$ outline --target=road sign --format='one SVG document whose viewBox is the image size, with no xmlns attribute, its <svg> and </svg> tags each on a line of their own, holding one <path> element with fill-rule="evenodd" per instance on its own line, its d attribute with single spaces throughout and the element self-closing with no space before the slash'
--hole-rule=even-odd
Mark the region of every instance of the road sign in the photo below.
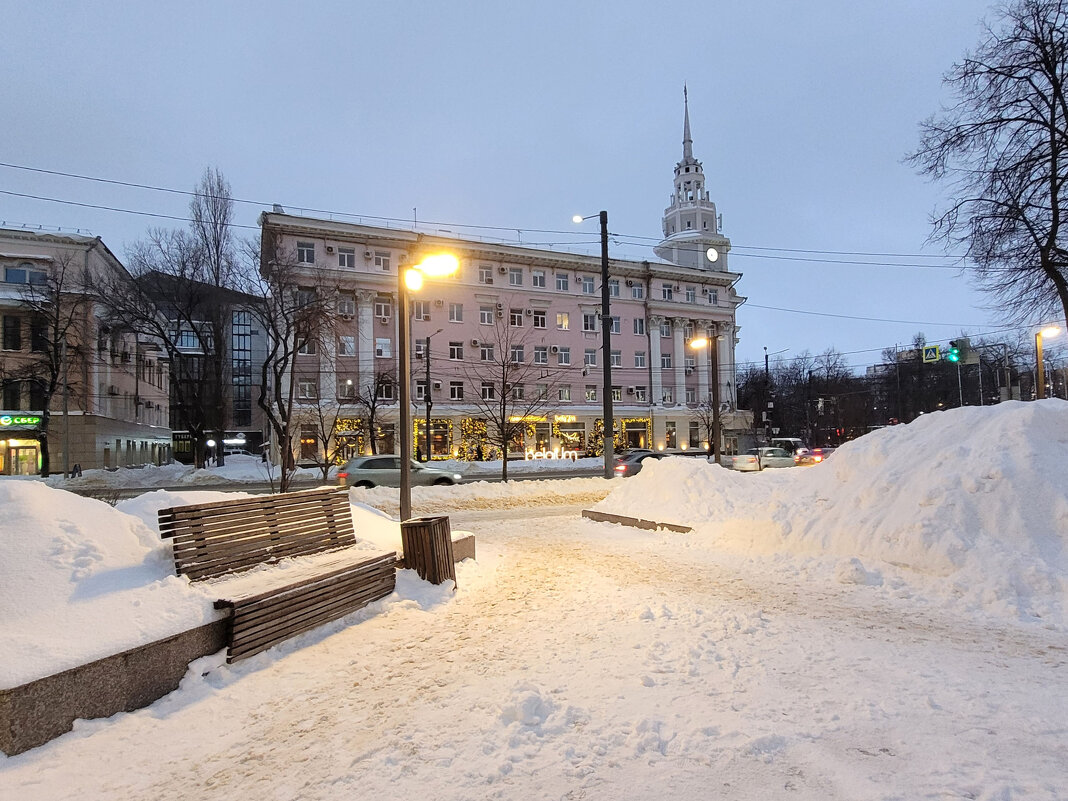
<svg viewBox="0 0 1068 801">
<path fill-rule="evenodd" d="M 922 361 L 925 363 L 934 363 L 939 361 L 940 355 L 940 347 L 936 345 L 934 346 L 924 346 L 922 353 Z"/>
</svg>

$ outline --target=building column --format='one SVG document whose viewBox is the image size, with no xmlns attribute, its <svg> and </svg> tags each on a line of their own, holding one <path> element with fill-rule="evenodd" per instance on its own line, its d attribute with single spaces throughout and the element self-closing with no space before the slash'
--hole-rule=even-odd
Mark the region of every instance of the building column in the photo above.
<svg viewBox="0 0 1068 801">
<path fill-rule="evenodd" d="M 357 308 L 357 394 L 362 395 L 368 392 L 374 383 L 375 350 L 374 331 L 374 301 L 377 294 L 372 291 L 362 290 L 356 292 Z"/>
<path fill-rule="evenodd" d="M 731 411 L 737 410 L 737 390 L 736 386 L 737 376 L 735 362 L 735 349 L 737 342 L 737 327 L 729 322 L 723 322 L 718 325 L 718 330 L 722 337 L 719 354 L 719 364 L 720 372 L 719 377 L 721 390 L 720 394 L 721 402 L 730 404 Z"/>
<path fill-rule="evenodd" d="M 649 402 L 651 407 L 661 407 L 663 403 L 662 396 L 663 390 L 661 360 L 660 327 L 666 319 L 661 316 L 652 316 L 648 318 L 650 350 L 650 366 L 651 382 Z"/>
<path fill-rule="evenodd" d="M 697 404 L 709 402 L 711 396 L 710 391 L 711 367 L 709 354 L 704 351 L 693 350 L 696 361 L 696 370 L 698 377 L 698 391 Z M 709 337 L 709 349 L 715 345 L 711 339 L 714 335 L 714 324 L 709 319 L 696 319 L 694 323 L 696 332 L 700 331 Z"/>
<path fill-rule="evenodd" d="M 678 404 L 685 404 L 685 359 L 687 355 L 686 344 L 684 337 L 685 326 L 690 322 L 688 318 L 676 317 L 671 319 L 673 336 L 674 358 L 673 370 L 674 374 L 674 402 Z"/>
</svg>

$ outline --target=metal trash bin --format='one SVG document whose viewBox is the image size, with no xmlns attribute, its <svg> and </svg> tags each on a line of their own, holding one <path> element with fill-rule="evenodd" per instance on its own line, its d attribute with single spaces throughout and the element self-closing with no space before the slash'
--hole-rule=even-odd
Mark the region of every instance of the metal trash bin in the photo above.
<svg viewBox="0 0 1068 801">
<path fill-rule="evenodd" d="M 456 574 L 449 516 L 429 516 L 416 518 L 401 522 L 402 549 L 405 567 L 416 571 L 421 578 L 435 584 L 440 584 L 449 579 L 456 583 Z"/>
</svg>

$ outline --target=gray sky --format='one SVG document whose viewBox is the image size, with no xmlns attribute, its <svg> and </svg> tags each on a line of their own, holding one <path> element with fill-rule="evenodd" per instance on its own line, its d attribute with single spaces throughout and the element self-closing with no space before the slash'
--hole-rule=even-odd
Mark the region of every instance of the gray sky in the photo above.
<svg viewBox="0 0 1068 801">
<path fill-rule="evenodd" d="M 918 140 L 918 123 L 947 100 L 940 77 L 979 40 L 978 20 L 989 12 L 985 0 L 682 2 L 670 4 L 631 2 L 306 2 L 0 2 L 5 27 L 0 94 L 0 162 L 189 191 L 209 164 L 222 169 L 238 199 L 359 215 L 430 223 L 458 234 L 536 243 L 559 243 L 596 253 L 596 220 L 577 230 L 570 216 L 609 210 L 613 256 L 649 259 L 672 186 L 672 170 L 682 151 L 682 86 L 688 84 L 694 149 L 733 246 L 731 268 L 742 273 L 739 360 L 763 361 L 764 348 L 787 357 L 837 347 L 857 368 L 875 362 L 881 348 L 907 342 L 921 329 L 931 342 L 997 329 L 998 317 L 956 269 L 830 263 L 868 261 L 947 266 L 947 259 L 841 256 L 827 251 L 939 255 L 942 250 L 925 244 L 941 193 L 901 162 Z M 152 225 L 181 226 L 181 222 L 0 194 L 0 221 L 91 231 L 120 255 Z M 189 197 L 0 167 L 0 190 L 184 218 Z M 238 219 L 252 236 L 260 205 L 238 204 Z M 850 320 L 799 311 L 898 321 Z"/>
</svg>

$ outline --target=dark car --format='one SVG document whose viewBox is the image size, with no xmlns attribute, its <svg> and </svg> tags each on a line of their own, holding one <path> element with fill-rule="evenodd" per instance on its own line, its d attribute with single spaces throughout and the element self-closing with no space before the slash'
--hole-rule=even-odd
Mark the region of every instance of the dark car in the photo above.
<svg viewBox="0 0 1068 801">
<path fill-rule="evenodd" d="M 834 452 L 835 447 L 819 447 L 808 450 L 804 453 L 794 457 L 798 465 L 812 465 L 821 463 L 829 457 Z"/>
<path fill-rule="evenodd" d="M 636 449 L 622 453 L 615 461 L 614 471 L 616 476 L 627 477 L 637 474 L 642 468 L 643 462 L 648 459 L 658 460 L 664 458 L 664 454 L 644 449 Z"/>
</svg>

